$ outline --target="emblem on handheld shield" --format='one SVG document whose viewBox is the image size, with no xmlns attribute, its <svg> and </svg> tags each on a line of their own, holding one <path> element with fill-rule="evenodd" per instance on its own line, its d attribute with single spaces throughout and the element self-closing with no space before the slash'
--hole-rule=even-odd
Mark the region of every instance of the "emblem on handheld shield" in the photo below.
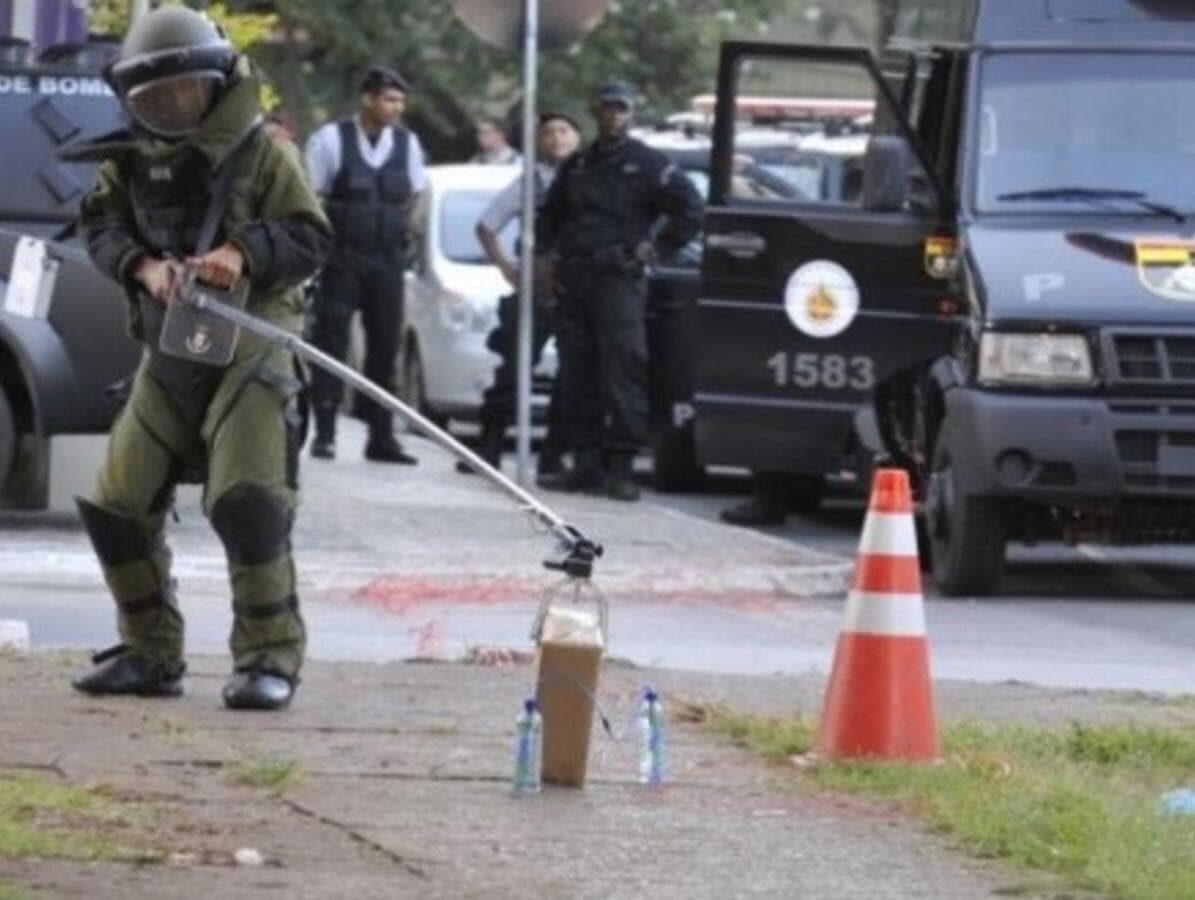
<svg viewBox="0 0 1195 900">
<path fill-rule="evenodd" d="M 196 355 L 205 355 L 211 349 L 212 345 L 208 327 L 204 325 L 197 325 L 194 332 L 186 338 L 185 345 L 190 352 Z"/>
<path fill-rule="evenodd" d="M 1135 240 L 1135 253 L 1138 276 L 1143 285 L 1151 292 L 1171 300 L 1186 302 L 1195 302 L 1195 241 L 1151 238 Z"/>
</svg>

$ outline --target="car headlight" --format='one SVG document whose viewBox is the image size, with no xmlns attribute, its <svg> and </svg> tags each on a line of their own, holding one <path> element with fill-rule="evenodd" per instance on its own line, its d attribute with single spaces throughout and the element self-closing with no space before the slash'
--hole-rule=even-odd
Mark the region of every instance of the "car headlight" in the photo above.
<svg viewBox="0 0 1195 900">
<path fill-rule="evenodd" d="M 981 336 L 978 381 L 983 384 L 1058 386 L 1082 386 L 1094 383 L 1094 374 L 1087 340 L 1084 336 L 1071 334 L 1009 333 L 988 332 Z"/>
<path fill-rule="evenodd" d="M 496 324 L 496 315 L 493 309 L 486 305 L 474 302 L 462 294 L 448 292 L 441 295 L 440 313 L 444 326 L 453 331 L 470 331 L 487 334 Z"/>
</svg>

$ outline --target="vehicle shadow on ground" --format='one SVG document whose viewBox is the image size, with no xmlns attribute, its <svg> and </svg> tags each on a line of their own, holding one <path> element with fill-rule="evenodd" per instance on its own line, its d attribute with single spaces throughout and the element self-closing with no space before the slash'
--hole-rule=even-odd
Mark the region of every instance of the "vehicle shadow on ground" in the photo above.
<svg viewBox="0 0 1195 900">
<path fill-rule="evenodd" d="M 82 531 L 82 525 L 79 516 L 73 512 L 40 510 L 36 511 L 7 511 L 0 511 L 0 532 L 9 531 L 15 532 L 37 530 L 72 531 Z"/>
<path fill-rule="evenodd" d="M 1195 599 L 1195 564 L 1164 563 L 1120 557 L 1106 561 L 1079 556 L 1077 551 L 1058 545 L 1058 554 L 1074 554 L 1073 558 L 1052 560 L 1018 559 L 1014 549 L 995 599 L 1001 597 L 1028 600 L 1081 599 L 1087 602 L 1120 602 L 1128 599 L 1157 602 L 1187 603 Z"/>
</svg>

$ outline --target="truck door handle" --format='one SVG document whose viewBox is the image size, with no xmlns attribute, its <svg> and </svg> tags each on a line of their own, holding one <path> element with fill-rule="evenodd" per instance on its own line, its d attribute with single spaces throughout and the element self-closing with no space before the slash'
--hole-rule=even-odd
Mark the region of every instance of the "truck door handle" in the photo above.
<svg viewBox="0 0 1195 900">
<path fill-rule="evenodd" d="M 759 255 L 767 246 L 766 240 L 758 234 L 747 232 L 733 232 L 729 233 L 709 235 L 706 240 L 707 247 L 724 251 L 735 258 L 747 259 Z"/>
</svg>

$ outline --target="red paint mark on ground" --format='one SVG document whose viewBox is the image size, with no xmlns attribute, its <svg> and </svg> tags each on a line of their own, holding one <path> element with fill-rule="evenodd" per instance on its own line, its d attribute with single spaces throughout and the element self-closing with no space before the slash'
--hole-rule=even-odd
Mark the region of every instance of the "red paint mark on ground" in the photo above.
<svg viewBox="0 0 1195 900">
<path fill-rule="evenodd" d="M 543 586 L 527 581 L 497 579 L 492 581 L 472 580 L 460 581 L 405 577 L 381 577 L 351 592 L 350 598 L 353 602 L 401 615 L 428 605 L 490 605 L 539 599 L 543 593 Z"/>
<path fill-rule="evenodd" d="M 508 603 L 538 603 L 548 590 L 559 595 L 561 602 L 568 602 L 569 592 L 556 590 L 542 582 L 530 579 L 495 578 L 445 579 L 397 575 L 379 577 L 349 592 L 349 599 L 354 603 L 399 615 L 403 615 L 427 606 L 498 605 Z M 604 594 L 611 602 L 630 602 L 682 607 L 709 606 L 734 609 L 746 614 L 768 614 L 791 608 L 802 599 L 779 592 L 762 590 L 738 591 L 720 591 L 702 588 L 657 590 L 648 582 L 639 590 L 618 589 Z"/>
</svg>

